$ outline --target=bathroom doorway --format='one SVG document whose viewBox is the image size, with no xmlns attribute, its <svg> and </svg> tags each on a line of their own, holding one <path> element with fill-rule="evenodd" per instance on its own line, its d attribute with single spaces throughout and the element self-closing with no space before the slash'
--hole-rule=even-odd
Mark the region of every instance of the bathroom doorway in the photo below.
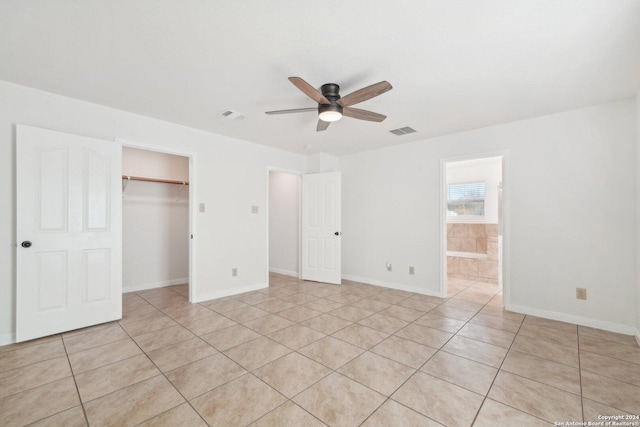
<svg viewBox="0 0 640 427">
<path fill-rule="evenodd" d="M 482 304 L 491 302 L 497 305 L 504 306 L 503 292 L 505 280 L 504 273 L 505 196 L 504 189 L 505 154 L 443 161 L 443 255 L 443 294 L 449 297 L 455 297 Z"/>
</svg>

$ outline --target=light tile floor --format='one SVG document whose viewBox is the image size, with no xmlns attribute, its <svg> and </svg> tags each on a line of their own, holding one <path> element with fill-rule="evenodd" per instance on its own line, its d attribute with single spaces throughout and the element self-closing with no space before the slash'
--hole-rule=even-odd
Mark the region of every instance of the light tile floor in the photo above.
<svg viewBox="0 0 640 427">
<path fill-rule="evenodd" d="M 274 274 L 268 289 L 196 304 L 188 304 L 186 284 L 123 295 L 123 320 L 28 342 L 0 347 L 0 424 L 4 426 L 164 425 L 171 426 L 437 426 L 553 425 L 554 421 L 599 421 L 598 416 L 640 414 L 640 350 L 633 337 L 504 311 L 497 285 L 453 279 L 449 285 L 449 298 L 444 299 L 346 281 L 340 286 L 302 281 Z"/>
</svg>

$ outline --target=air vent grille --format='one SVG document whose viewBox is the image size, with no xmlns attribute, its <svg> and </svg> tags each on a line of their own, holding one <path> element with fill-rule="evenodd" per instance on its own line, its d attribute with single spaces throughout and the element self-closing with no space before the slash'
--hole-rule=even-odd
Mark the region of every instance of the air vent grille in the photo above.
<svg viewBox="0 0 640 427">
<path fill-rule="evenodd" d="M 416 130 L 408 126 L 400 128 L 391 130 L 389 131 L 395 135 L 399 136 L 416 132 Z"/>
<path fill-rule="evenodd" d="M 232 120 L 242 120 L 246 117 L 245 116 L 238 112 L 231 110 L 224 110 L 218 114 L 219 116 Z"/>
</svg>

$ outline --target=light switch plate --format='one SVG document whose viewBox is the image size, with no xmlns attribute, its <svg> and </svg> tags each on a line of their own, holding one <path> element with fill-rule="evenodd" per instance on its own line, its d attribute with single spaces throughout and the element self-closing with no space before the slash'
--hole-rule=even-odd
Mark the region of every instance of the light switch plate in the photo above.
<svg viewBox="0 0 640 427">
<path fill-rule="evenodd" d="M 257 205 L 253 205 L 251 208 L 251 213 L 254 214 L 258 214 L 259 210 L 259 207 Z"/>
<path fill-rule="evenodd" d="M 200 203 L 199 206 L 199 212 L 204 213 L 206 211 L 206 207 L 205 203 Z"/>
</svg>

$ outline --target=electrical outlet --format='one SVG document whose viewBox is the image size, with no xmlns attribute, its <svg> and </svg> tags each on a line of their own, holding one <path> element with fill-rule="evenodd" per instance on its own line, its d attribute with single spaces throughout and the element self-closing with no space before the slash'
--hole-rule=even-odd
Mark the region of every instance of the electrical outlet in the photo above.
<svg viewBox="0 0 640 427">
<path fill-rule="evenodd" d="M 238 269 L 236 268 L 232 268 L 232 276 L 235 277 L 238 275 Z"/>
<path fill-rule="evenodd" d="M 386 268 L 388 272 L 391 272 L 392 270 L 392 264 L 390 262 L 386 262 Z"/>
<path fill-rule="evenodd" d="M 259 210 L 259 207 L 257 205 L 253 205 L 251 208 L 251 213 L 254 214 L 258 214 Z"/>
<path fill-rule="evenodd" d="M 579 299 L 586 300 L 587 298 L 587 292 L 586 288 L 576 288 L 576 298 Z"/>
<path fill-rule="evenodd" d="M 203 213 L 206 212 L 206 207 L 205 203 L 200 203 L 199 206 L 199 212 Z"/>
<path fill-rule="evenodd" d="M 409 268 L 409 275 L 414 275 L 414 268 L 415 267 L 411 266 Z"/>
</svg>

